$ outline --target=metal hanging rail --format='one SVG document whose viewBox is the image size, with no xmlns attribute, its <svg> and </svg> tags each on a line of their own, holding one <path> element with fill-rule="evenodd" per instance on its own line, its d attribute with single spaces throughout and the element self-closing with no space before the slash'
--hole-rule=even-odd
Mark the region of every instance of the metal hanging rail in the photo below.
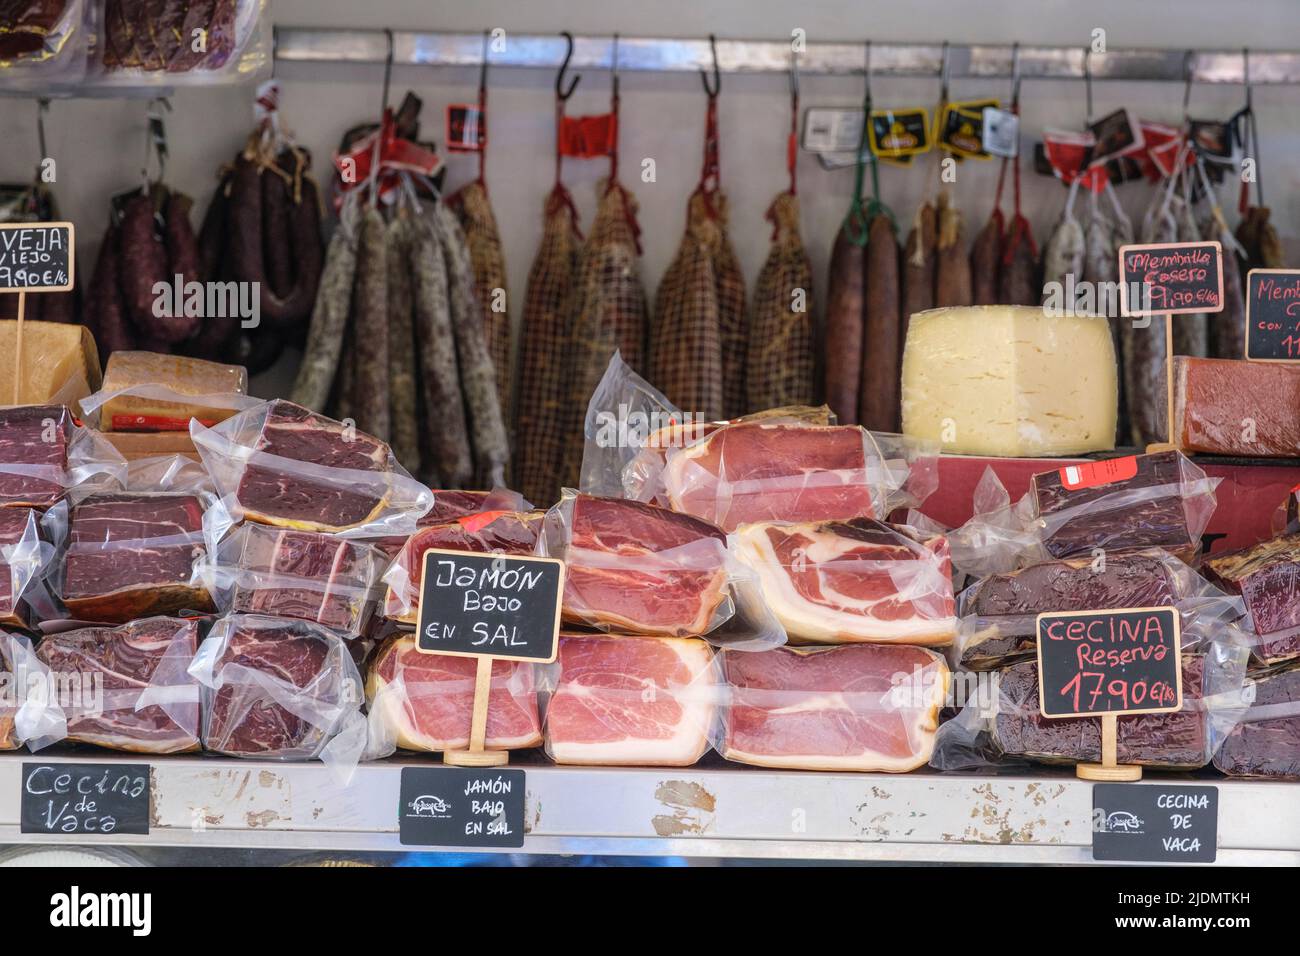
<svg viewBox="0 0 1300 956">
<path fill-rule="evenodd" d="M 1247 59 L 1251 84 L 1300 84 L 1300 51 L 1132 49 L 1091 54 L 1089 65 L 1093 79 L 1243 84 Z M 389 31 L 275 27 L 275 59 L 284 62 L 388 62 Z M 634 38 L 619 36 L 618 65 L 621 71 L 693 72 L 714 65 L 708 39 Z M 392 62 L 399 65 L 477 66 L 482 62 L 483 34 L 393 30 Z M 718 68 L 729 73 L 785 73 L 789 70 L 790 41 L 718 40 L 716 44 Z M 566 41 L 558 35 L 518 34 L 504 33 L 504 48 L 488 53 L 491 66 L 556 69 L 565 56 Z M 941 68 L 942 44 L 872 43 L 872 75 L 936 76 Z M 1085 74 L 1085 47 L 1019 47 L 1019 66 L 1021 78 L 1082 79 Z M 949 71 L 953 77 L 1005 78 L 1011 76 L 1012 45 L 951 45 Z M 864 73 L 864 43 L 808 42 L 798 61 L 803 74 L 851 75 Z M 612 65 L 613 39 L 609 36 L 576 36 L 570 67 L 609 70 Z"/>
</svg>

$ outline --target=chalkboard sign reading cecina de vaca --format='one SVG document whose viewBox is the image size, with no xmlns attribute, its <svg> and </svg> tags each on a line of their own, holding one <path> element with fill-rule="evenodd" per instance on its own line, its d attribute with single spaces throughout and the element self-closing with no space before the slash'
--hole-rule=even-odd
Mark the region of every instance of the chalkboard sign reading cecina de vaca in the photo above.
<svg viewBox="0 0 1300 956">
<path fill-rule="evenodd" d="M 1206 242 L 1128 245 L 1121 247 L 1119 254 L 1121 310 L 1124 316 L 1169 315 L 1192 313 L 1215 313 L 1223 310 L 1223 281 L 1222 248 L 1217 241 Z"/>
<path fill-rule="evenodd" d="M 1247 315 L 1246 338 L 1246 358 L 1253 361 L 1300 362 L 1300 270 L 1254 269 L 1248 273 L 1246 304 Z"/>
<path fill-rule="evenodd" d="M 1040 713 L 1049 718 L 1167 712 L 1179 710 L 1182 702 L 1179 615 L 1173 607 L 1141 608 L 1040 614 L 1037 619 L 1037 645 L 1040 674 Z"/>
<path fill-rule="evenodd" d="M 150 770 L 148 764 L 108 763 L 49 763 L 25 762 L 22 768 L 20 804 L 20 828 L 22 833 L 75 834 L 148 834 L 150 821 Z"/>
<path fill-rule="evenodd" d="M 0 225 L 0 293 L 68 291 L 73 287 L 75 249 L 73 224 L 68 222 L 43 222 L 39 223 L 19 223 Z"/>
<path fill-rule="evenodd" d="M 418 650 L 433 653 L 544 662 L 554 661 L 556 655 L 564 564 L 555 558 L 510 556 L 432 549 L 424 554 L 417 637 Z"/>
</svg>

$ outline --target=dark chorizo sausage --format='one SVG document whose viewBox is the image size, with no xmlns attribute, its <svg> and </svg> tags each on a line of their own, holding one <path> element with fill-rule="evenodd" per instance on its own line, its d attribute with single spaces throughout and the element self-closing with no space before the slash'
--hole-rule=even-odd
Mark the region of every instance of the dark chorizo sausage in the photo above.
<svg viewBox="0 0 1300 956">
<path fill-rule="evenodd" d="M 865 303 L 865 251 L 842 226 L 837 231 L 830 261 L 829 289 L 825 323 L 824 352 L 825 384 L 825 398 L 841 424 L 857 424 L 859 420 L 859 395 L 862 371 L 863 330 Z"/>
</svg>

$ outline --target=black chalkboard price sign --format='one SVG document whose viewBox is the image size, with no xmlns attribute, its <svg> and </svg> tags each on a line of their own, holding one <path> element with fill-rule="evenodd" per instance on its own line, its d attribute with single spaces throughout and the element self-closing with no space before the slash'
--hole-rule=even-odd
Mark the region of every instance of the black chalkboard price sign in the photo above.
<svg viewBox="0 0 1300 956">
<path fill-rule="evenodd" d="M 477 657 L 474 699 L 467 751 L 444 751 L 443 762 L 456 766 L 475 767 L 498 766 L 508 761 L 508 752 L 485 750 L 487 713 L 494 661 L 552 662 L 557 656 L 565 563 L 555 558 L 474 553 L 431 548 L 423 559 L 416 647 L 424 653 Z"/>
<path fill-rule="evenodd" d="M 1218 312 L 1223 310 L 1223 275 L 1222 246 L 1216 241 L 1205 242 L 1126 245 L 1119 252 L 1121 311 L 1124 316 L 1169 315 Z"/>
<path fill-rule="evenodd" d="M 425 553 L 420 594 L 418 648 L 424 652 L 540 662 L 552 662 L 556 655 L 564 566 L 562 561 L 552 558 L 487 554 L 431 549 Z"/>
<path fill-rule="evenodd" d="M 148 834 L 150 819 L 150 773 L 148 764 L 104 763 L 54 763 L 24 762 L 21 779 L 20 810 L 21 833 L 96 835 L 129 834 Z"/>
<path fill-rule="evenodd" d="M 0 225 L 0 293 L 68 291 L 73 287 L 75 253 L 73 224 L 69 222 L 38 222 Z"/>
<path fill-rule="evenodd" d="M 1040 707 L 1042 715 L 1050 718 L 1168 712 L 1181 708 L 1180 630 L 1177 610 L 1171 607 L 1040 614 L 1037 619 L 1038 658 L 1040 673 Z"/>
<path fill-rule="evenodd" d="M 1131 786 L 1101 783 L 1093 787 L 1093 859 L 1099 861 L 1186 863 L 1214 863 L 1217 855 L 1218 793 L 1217 787 L 1170 784 Z"/>
<path fill-rule="evenodd" d="M 1254 269 L 1248 273 L 1246 304 L 1246 359 L 1254 361 L 1281 362 L 1300 362 L 1300 270 Z"/>
<path fill-rule="evenodd" d="M 1075 771 L 1080 778 L 1109 781 L 1133 781 L 1141 778 L 1140 766 L 1119 766 L 1117 762 L 1118 717 L 1122 715 L 1171 712 L 1182 706 L 1180 622 L 1177 610 L 1168 606 L 1040 614 L 1037 618 L 1037 650 L 1040 713 L 1046 718 L 1073 718 L 1097 716 L 1101 719 L 1101 764 L 1079 764 Z"/>
<path fill-rule="evenodd" d="M 445 767 L 406 767 L 401 770 L 399 812 L 399 840 L 404 845 L 497 848 L 518 848 L 523 846 L 525 810 L 525 771 L 516 769 L 476 769 Z"/>
</svg>

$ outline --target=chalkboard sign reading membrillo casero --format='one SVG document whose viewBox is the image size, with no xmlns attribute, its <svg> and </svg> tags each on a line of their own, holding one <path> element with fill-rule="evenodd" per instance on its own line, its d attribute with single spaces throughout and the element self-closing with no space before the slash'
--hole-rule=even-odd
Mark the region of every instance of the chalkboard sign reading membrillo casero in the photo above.
<svg viewBox="0 0 1300 956">
<path fill-rule="evenodd" d="M 1251 269 L 1247 278 L 1246 313 L 1246 359 L 1254 361 L 1277 362 L 1300 362 L 1300 270 L 1266 269 Z"/>
<path fill-rule="evenodd" d="M 1220 312 L 1223 308 L 1223 275 L 1222 246 L 1216 241 L 1200 242 L 1124 245 L 1119 253 L 1121 311 L 1124 316 L 1167 315 Z"/>
<path fill-rule="evenodd" d="M 75 253 L 73 224 L 69 222 L 38 222 L 0 225 L 0 293 L 68 291 L 73 287 Z"/>
<path fill-rule="evenodd" d="M 1179 615 L 1173 607 L 1140 608 L 1040 614 L 1036 620 L 1041 714 L 1049 718 L 1170 712 L 1180 709 L 1182 701 Z"/>
<path fill-rule="evenodd" d="M 552 662 L 556 657 L 564 565 L 556 558 L 487 554 L 431 549 L 424 554 L 421 584 L 417 644 L 421 652 L 539 662 Z"/>
</svg>

